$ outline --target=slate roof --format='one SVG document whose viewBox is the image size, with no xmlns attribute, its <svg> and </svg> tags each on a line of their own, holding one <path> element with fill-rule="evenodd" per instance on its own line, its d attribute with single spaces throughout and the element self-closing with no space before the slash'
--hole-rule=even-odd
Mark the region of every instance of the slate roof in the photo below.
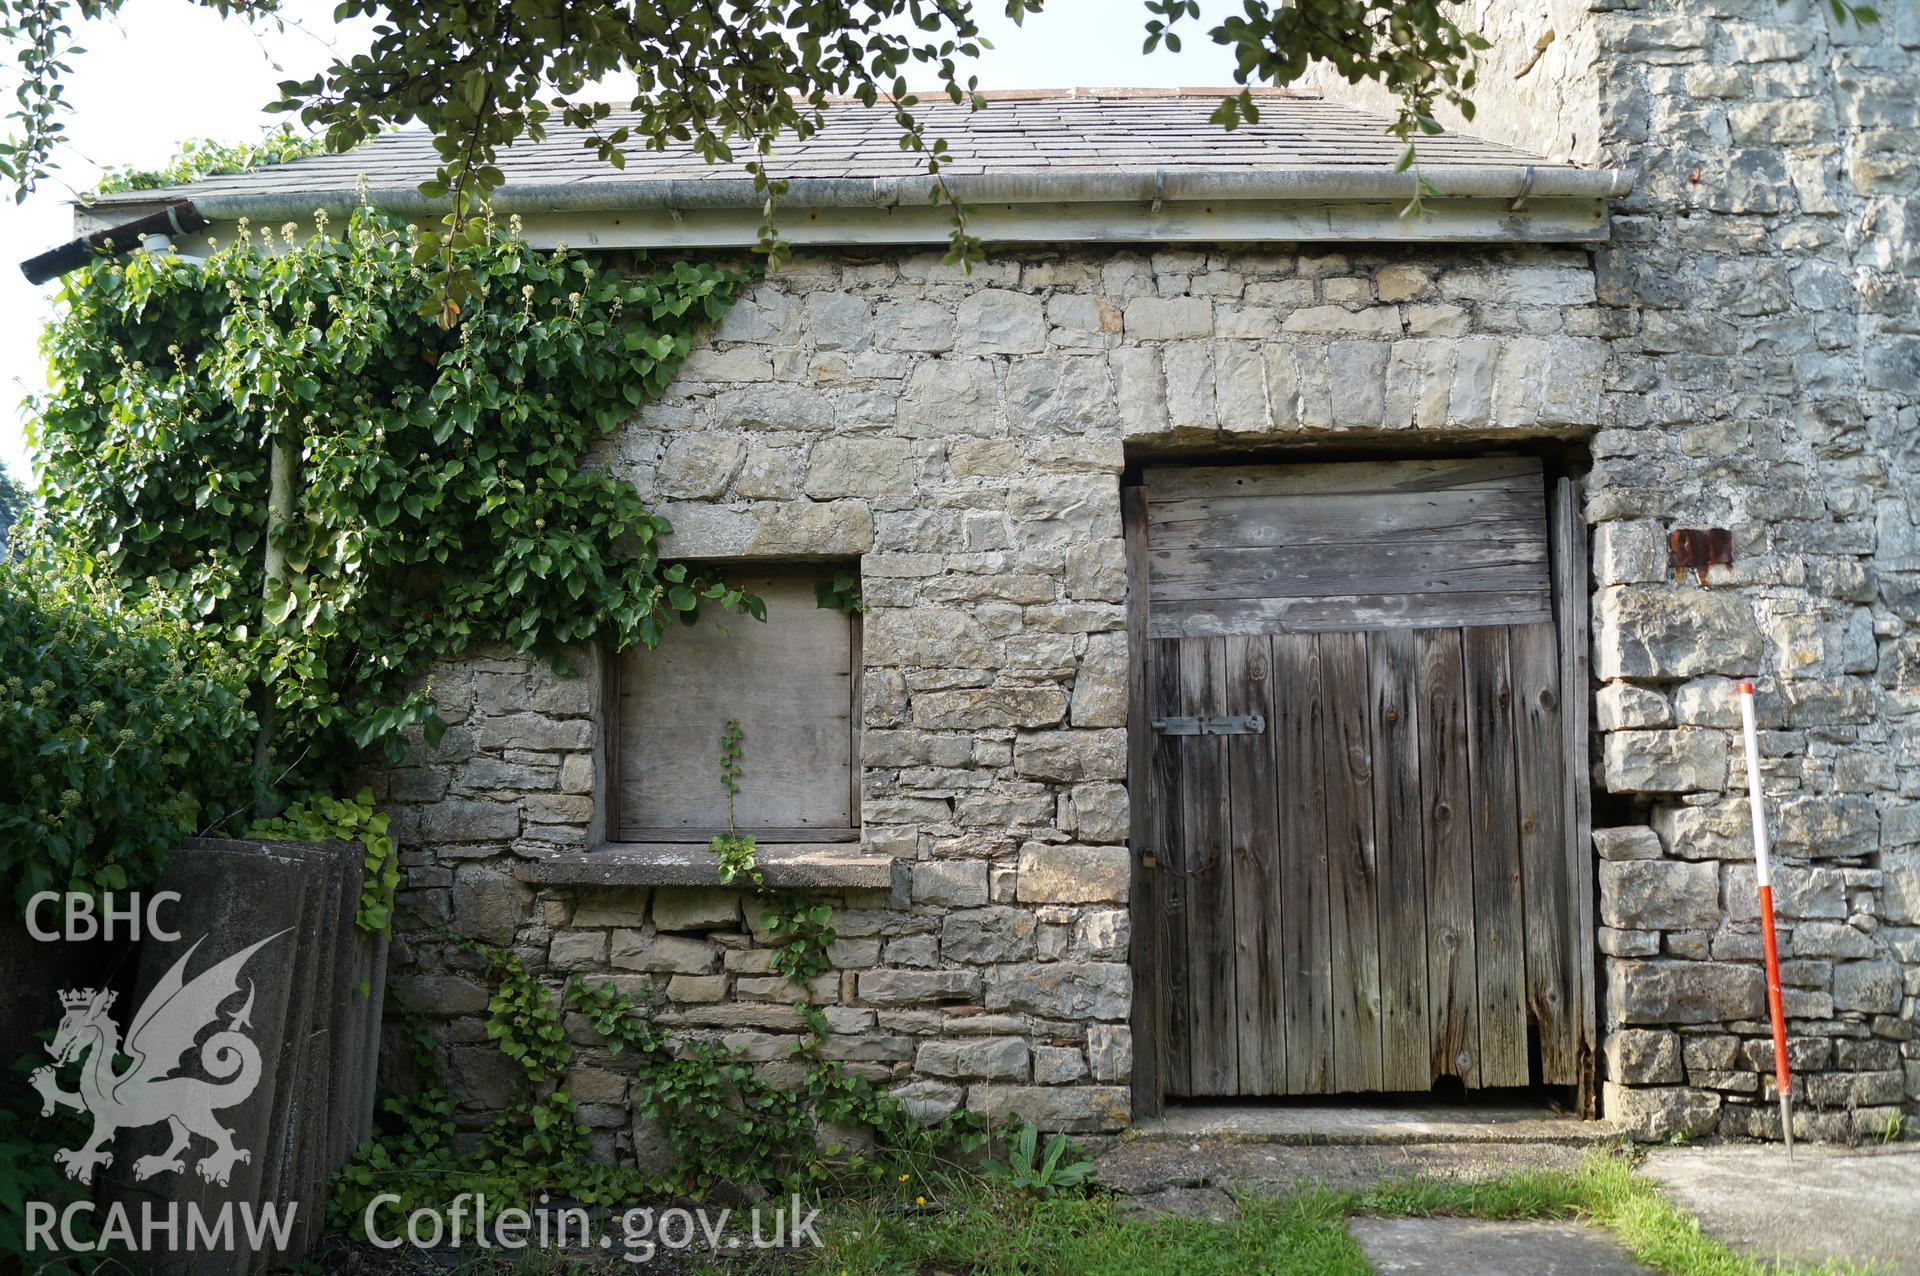
<svg viewBox="0 0 1920 1276">
<path fill-rule="evenodd" d="M 946 169 L 964 195 L 966 180 L 1066 174 L 1292 174 L 1379 179 L 1393 170 L 1402 146 L 1386 132 L 1388 117 L 1297 94 L 1261 93 L 1259 122 L 1228 133 L 1207 120 L 1225 90 L 1085 90 L 988 94 L 992 104 L 977 113 L 939 98 L 916 108 L 932 136 L 946 139 L 952 155 Z M 506 180 L 494 201 L 505 207 L 517 192 L 563 188 L 577 197 L 644 195 L 648 184 L 711 190 L 716 203 L 737 203 L 743 177 L 737 166 L 709 166 L 687 148 L 630 151 L 625 170 L 617 170 L 584 148 L 582 131 L 552 126 L 543 142 L 518 144 L 499 161 Z M 149 203 L 183 197 L 230 206 L 266 199 L 351 194 L 362 175 L 376 192 L 406 191 L 431 176 L 437 158 L 425 131 L 407 130 L 382 136 L 346 154 L 317 156 L 248 173 L 210 178 L 190 186 L 105 197 L 102 203 Z M 897 147 L 899 131 L 888 109 L 848 103 L 830 106 L 825 127 L 806 141 L 788 140 L 777 148 L 771 171 L 800 185 L 820 187 L 835 180 L 923 181 L 923 161 Z M 1419 143 L 1421 169 L 1437 180 L 1471 171 L 1535 169 L 1550 181 L 1559 176 L 1599 177 L 1500 143 L 1449 133 Z M 604 127 L 617 128 L 624 118 L 616 112 Z"/>
</svg>

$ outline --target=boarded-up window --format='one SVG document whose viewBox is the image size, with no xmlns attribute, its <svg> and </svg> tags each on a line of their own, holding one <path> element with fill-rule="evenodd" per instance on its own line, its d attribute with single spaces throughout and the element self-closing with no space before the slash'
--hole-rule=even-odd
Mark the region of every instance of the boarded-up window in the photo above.
<svg viewBox="0 0 1920 1276">
<path fill-rule="evenodd" d="M 734 813 L 738 827 L 763 842 L 854 839 L 858 824 L 857 752 L 859 639 L 858 619 L 817 605 L 816 584 L 829 576 L 784 574 L 739 580 L 767 603 L 766 622 L 729 616 L 722 634 L 711 621 L 669 632 L 657 650 L 635 649 L 617 658 L 612 772 L 617 782 L 610 824 L 621 841 L 703 841 L 726 828 L 726 796 L 719 777 L 719 739 L 726 720 L 737 719 L 743 730 L 743 775 Z"/>
</svg>

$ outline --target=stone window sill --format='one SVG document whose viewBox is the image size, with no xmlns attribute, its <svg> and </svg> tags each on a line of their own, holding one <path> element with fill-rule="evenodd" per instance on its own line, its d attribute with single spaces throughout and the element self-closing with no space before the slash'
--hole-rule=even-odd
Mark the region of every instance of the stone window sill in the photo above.
<svg viewBox="0 0 1920 1276">
<path fill-rule="evenodd" d="M 624 887 L 645 886 L 720 886 L 717 856 L 697 843 L 611 843 L 590 852 L 563 854 L 518 865 L 513 874 L 522 881 L 544 885 Z M 893 890 L 897 862 L 891 857 L 862 851 L 857 843 L 784 843 L 757 848 L 756 863 L 768 886 L 786 889 L 834 889 Z"/>
</svg>

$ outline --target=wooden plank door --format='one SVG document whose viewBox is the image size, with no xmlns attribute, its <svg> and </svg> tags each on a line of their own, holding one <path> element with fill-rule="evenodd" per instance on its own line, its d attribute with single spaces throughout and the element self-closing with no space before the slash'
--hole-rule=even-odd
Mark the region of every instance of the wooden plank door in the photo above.
<svg viewBox="0 0 1920 1276">
<path fill-rule="evenodd" d="M 1145 1019 L 1157 1091 L 1179 1097 L 1423 1091 L 1447 1076 L 1473 1087 L 1577 1083 L 1583 1058 L 1582 902 L 1573 848 L 1567 723 L 1561 717 L 1562 649 L 1550 581 L 1544 481 L 1538 462 L 1524 457 L 1458 461 L 1152 469 L 1131 499 L 1135 624 L 1144 631 L 1136 752 L 1147 801 L 1135 824 L 1149 867 L 1141 959 L 1153 962 Z"/>
</svg>

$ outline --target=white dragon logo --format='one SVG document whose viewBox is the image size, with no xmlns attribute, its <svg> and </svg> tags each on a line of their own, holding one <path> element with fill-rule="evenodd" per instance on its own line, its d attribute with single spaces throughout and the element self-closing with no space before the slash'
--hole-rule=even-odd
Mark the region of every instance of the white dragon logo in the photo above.
<svg viewBox="0 0 1920 1276">
<path fill-rule="evenodd" d="M 221 1004 L 239 992 L 238 972 L 254 952 L 287 931 L 283 930 L 237 953 L 186 983 L 182 973 L 202 941 L 197 941 L 157 984 L 135 1015 L 122 1045 L 118 1025 L 108 1014 L 117 994 L 104 990 L 69 990 L 60 995 L 66 1012 L 48 1049 L 56 1063 L 36 1069 L 30 1081 L 43 1097 L 42 1117 L 65 1105 L 94 1116 L 90 1139 L 80 1148 L 54 1153 L 68 1177 L 90 1185 L 95 1169 L 113 1164 L 106 1147 L 118 1130 L 167 1122 L 172 1140 L 165 1152 L 139 1158 L 133 1167 L 136 1180 L 186 1169 L 182 1156 L 195 1134 L 213 1143 L 214 1149 L 197 1160 L 196 1171 L 206 1181 L 227 1186 L 234 1164 L 251 1160 L 249 1151 L 234 1147 L 233 1132 L 220 1124 L 213 1112 L 243 1103 L 260 1082 L 260 1051 L 240 1029 L 249 1028 L 254 994 L 249 980 L 246 1002 L 230 1018 L 226 1029 L 212 1034 L 200 1047 L 200 1066 L 217 1081 L 171 1076 L 203 1030 L 219 1018 Z M 90 1052 L 74 1093 L 60 1090 L 55 1070 Z M 131 1060 L 123 1072 L 113 1070 L 121 1055 Z"/>
</svg>

